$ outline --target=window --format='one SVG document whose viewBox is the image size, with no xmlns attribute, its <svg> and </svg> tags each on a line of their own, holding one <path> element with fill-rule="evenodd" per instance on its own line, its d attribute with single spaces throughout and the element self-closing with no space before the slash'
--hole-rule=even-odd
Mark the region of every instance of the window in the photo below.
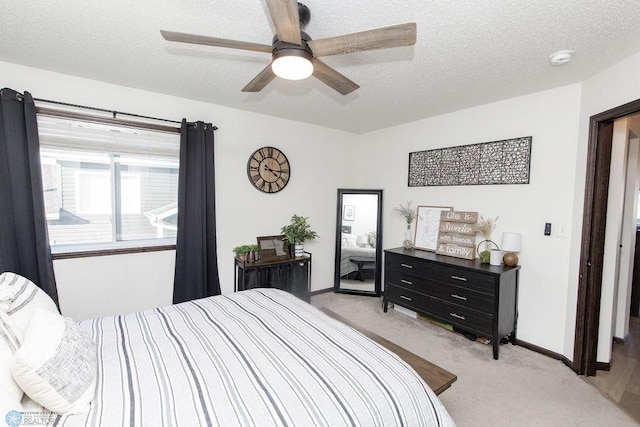
<svg viewBox="0 0 640 427">
<path fill-rule="evenodd" d="M 179 146 L 179 134 L 122 127 L 40 115 L 38 121 L 40 139 L 44 194 L 50 243 L 54 252 L 109 249 L 121 247 L 174 244 L 177 226 L 177 205 Z"/>
</svg>

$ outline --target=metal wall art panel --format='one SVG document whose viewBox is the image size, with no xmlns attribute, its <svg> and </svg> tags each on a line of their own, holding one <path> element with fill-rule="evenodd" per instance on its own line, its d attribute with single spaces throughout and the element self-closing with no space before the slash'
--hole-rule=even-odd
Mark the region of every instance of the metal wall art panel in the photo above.
<svg viewBox="0 0 640 427">
<path fill-rule="evenodd" d="M 504 184 L 529 184 L 530 168 L 532 136 L 461 146 L 422 151 L 409 153 L 408 187 L 432 186 L 479 185 Z"/>
</svg>

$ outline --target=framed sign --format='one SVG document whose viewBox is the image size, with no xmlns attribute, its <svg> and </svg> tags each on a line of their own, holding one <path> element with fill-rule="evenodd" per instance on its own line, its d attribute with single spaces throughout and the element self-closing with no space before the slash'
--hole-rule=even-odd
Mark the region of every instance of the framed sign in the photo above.
<svg viewBox="0 0 640 427">
<path fill-rule="evenodd" d="M 277 236 L 267 236 L 257 237 L 257 242 L 259 247 L 260 257 L 261 261 L 290 258 L 288 244 L 284 241 L 284 237 L 282 234 Z"/>
<path fill-rule="evenodd" d="M 475 258 L 475 238 L 476 230 L 474 226 L 477 222 L 478 216 L 478 212 L 458 211 L 442 211 L 440 220 L 438 242 L 436 252 L 438 254 L 471 260 Z"/>
<path fill-rule="evenodd" d="M 430 251 L 435 251 L 437 247 L 440 224 L 441 213 L 444 211 L 452 211 L 454 207 L 430 206 L 418 206 L 417 213 L 415 238 L 414 243 L 414 248 Z"/>
</svg>

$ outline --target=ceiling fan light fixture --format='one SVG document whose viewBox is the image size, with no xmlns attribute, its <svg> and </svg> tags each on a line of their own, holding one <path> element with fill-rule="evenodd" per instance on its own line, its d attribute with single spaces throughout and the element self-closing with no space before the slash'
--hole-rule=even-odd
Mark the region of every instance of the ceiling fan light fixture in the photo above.
<svg viewBox="0 0 640 427">
<path fill-rule="evenodd" d="M 272 71 L 279 77 L 289 80 L 300 80 L 305 79 L 312 75 L 313 69 L 312 56 L 304 50 L 296 49 L 283 49 L 273 54 Z"/>
</svg>

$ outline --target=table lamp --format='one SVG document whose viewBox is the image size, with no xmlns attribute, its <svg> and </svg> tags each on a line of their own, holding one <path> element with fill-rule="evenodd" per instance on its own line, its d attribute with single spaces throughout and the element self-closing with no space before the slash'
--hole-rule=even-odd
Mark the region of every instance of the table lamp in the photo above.
<svg viewBox="0 0 640 427">
<path fill-rule="evenodd" d="M 518 263 L 518 257 L 516 253 L 521 251 L 522 237 L 520 233 L 508 232 L 503 233 L 501 249 L 505 252 L 503 259 L 504 264 L 508 266 L 516 266 Z"/>
</svg>

